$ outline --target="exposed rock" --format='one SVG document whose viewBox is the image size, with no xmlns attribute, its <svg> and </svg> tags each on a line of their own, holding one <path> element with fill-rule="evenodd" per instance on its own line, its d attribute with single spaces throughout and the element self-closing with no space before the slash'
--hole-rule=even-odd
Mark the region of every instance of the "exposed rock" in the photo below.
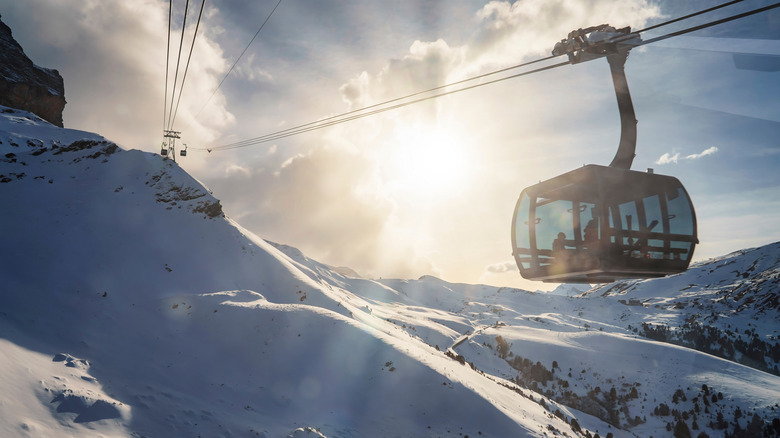
<svg viewBox="0 0 780 438">
<path fill-rule="evenodd" d="M 11 29 L 0 20 L 0 105 L 29 111 L 57 126 L 63 127 L 62 113 L 66 103 L 64 95 L 64 82 L 58 71 L 37 66 L 29 59 L 17 41 L 13 38 Z"/>
</svg>

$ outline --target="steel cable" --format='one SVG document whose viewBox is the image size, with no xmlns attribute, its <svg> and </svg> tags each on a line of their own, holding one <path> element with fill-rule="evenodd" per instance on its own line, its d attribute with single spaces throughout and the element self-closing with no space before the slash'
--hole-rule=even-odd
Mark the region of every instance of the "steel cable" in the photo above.
<svg viewBox="0 0 780 438">
<path fill-rule="evenodd" d="M 181 96 L 183 91 L 192 54 L 194 47 L 195 42 L 205 3 L 205 0 L 203 0 L 201 6 L 193 37 L 192 42 L 185 69 L 178 97 L 172 119 L 170 125 L 170 129 L 172 129 L 174 125 L 180 102 Z"/>
<path fill-rule="evenodd" d="M 176 86 L 178 79 L 178 73 L 180 64 L 184 35 L 184 30 L 186 27 L 186 23 L 189 0 L 186 1 L 185 8 L 184 17 L 183 22 L 180 41 L 179 51 L 177 57 L 177 63 L 174 78 L 172 97 L 171 101 L 170 110 L 168 114 L 168 121 L 167 126 L 169 130 L 171 125 L 170 121 L 172 116 L 173 110 L 173 98 L 176 94 Z"/>
</svg>

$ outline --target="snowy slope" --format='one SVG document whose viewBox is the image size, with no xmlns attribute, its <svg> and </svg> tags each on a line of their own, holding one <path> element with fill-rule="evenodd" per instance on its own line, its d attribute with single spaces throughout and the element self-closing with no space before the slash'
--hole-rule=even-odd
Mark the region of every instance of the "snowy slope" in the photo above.
<svg viewBox="0 0 780 438">
<path fill-rule="evenodd" d="M 558 403 L 591 414 L 639 436 L 665 436 L 667 423 L 673 425 L 682 418 L 690 428 L 713 436 L 734 433 L 737 415 L 741 430 L 748 430 L 754 415 L 775 434 L 780 434 L 780 380 L 777 368 L 780 351 L 780 316 L 778 279 L 780 275 L 780 243 L 701 263 L 681 275 L 661 279 L 615 283 L 598 287 L 580 295 L 532 293 L 514 289 L 454 285 L 425 278 L 417 281 L 386 281 L 399 291 L 425 291 L 429 305 L 450 309 L 467 325 L 466 334 L 452 341 L 451 348 L 482 371 L 516 381 L 521 386 L 530 388 Z M 415 323 L 416 316 L 400 322 L 435 343 L 442 340 L 428 334 L 427 324 Z M 643 331 L 643 325 L 668 328 L 665 337 Z M 655 415 L 661 404 L 671 407 L 666 415 Z M 438 314 L 429 321 L 444 321 Z M 762 356 L 762 363 L 747 356 Z M 409 312 L 418 311 L 417 305 L 410 305 Z M 718 423 L 719 413 L 727 424 Z"/>
<path fill-rule="evenodd" d="M 649 281 L 620 282 L 586 291 L 563 287 L 553 295 L 479 285 L 452 284 L 429 276 L 414 280 L 368 280 L 312 260 L 293 247 L 262 240 L 224 215 L 216 197 L 169 159 L 134 150 L 125 150 L 97 135 L 55 127 L 28 113 L 0 107 L 0 238 L 4 250 L 0 265 L 0 436 L 234 436 L 391 437 L 640 436 L 671 436 L 670 425 L 713 436 L 757 428 L 777 436 L 772 421 L 780 411 L 780 383 L 772 350 L 780 333 L 777 302 L 780 243 L 710 261 L 677 276 Z M 686 345 L 687 335 L 704 326 L 715 328 L 708 345 Z"/>
<path fill-rule="evenodd" d="M 287 436 L 299 428 L 314 427 L 326 436 L 507 436 L 542 435 L 547 428 L 569 428 L 533 402 L 462 365 L 372 313 L 368 301 L 336 285 L 225 218 L 211 194 L 170 160 L 138 151 L 126 151 L 93 134 L 56 128 L 28 113 L 0 108 L 1 201 L 4 206 L 0 234 L 5 249 L 0 270 L 3 286 L 0 302 L 1 372 L 5 389 L 1 394 L 0 413 L 0 436 L 53 436 L 61 434 L 119 436 Z M 327 271 L 329 280 L 340 275 Z"/>
</svg>

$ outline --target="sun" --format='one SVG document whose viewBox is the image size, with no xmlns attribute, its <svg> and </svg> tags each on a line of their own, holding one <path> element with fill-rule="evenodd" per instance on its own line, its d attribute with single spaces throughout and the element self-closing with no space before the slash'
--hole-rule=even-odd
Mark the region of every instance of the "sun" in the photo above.
<svg viewBox="0 0 780 438">
<path fill-rule="evenodd" d="M 406 191 L 411 191 L 418 194 L 437 195 L 451 189 L 463 182 L 468 170 L 468 159 L 463 147 L 454 131 L 440 127 L 432 128 L 401 128 L 396 130 L 396 138 L 386 156 L 383 167 L 385 168 L 387 180 L 400 189 Z"/>
</svg>

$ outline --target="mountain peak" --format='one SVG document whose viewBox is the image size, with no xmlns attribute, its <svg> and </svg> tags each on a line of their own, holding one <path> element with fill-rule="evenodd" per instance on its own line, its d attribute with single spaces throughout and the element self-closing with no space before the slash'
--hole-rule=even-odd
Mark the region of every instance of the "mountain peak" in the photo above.
<svg viewBox="0 0 780 438">
<path fill-rule="evenodd" d="M 27 110 L 55 125 L 63 127 L 62 113 L 66 102 L 64 96 L 64 82 L 58 71 L 37 66 L 28 58 L 21 46 L 13 37 L 11 29 L 0 20 L 0 105 Z"/>
</svg>

